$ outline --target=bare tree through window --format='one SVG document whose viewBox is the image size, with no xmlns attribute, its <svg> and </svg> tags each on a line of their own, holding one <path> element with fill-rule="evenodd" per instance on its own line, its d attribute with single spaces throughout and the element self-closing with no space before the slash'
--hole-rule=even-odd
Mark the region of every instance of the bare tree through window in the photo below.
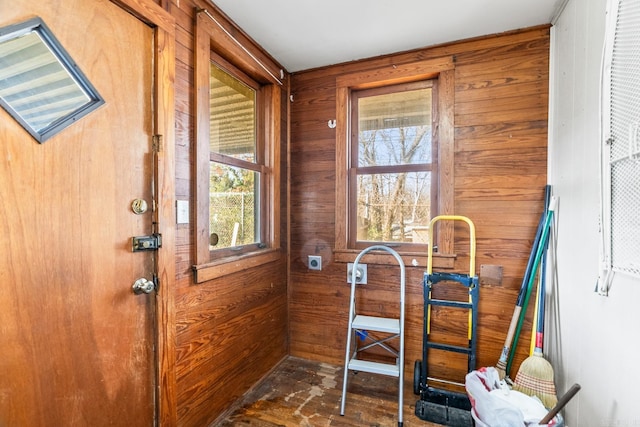
<svg viewBox="0 0 640 427">
<path fill-rule="evenodd" d="M 429 221 L 432 215 L 432 201 L 435 196 L 432 191 L 432 174 L 435 169 L 433 159 L 434 149 L 431 119 L 432 88 L 428 85 L 420 88 L 409 87 L 391 88 L 384 91 L 363 91 L 357 95 L 357 151 L 353 151 L 354 166 L 357 177 L 357 183 L 354 196 L 357 203 L 356 224 L 358 241 L 370 241 L 416 243 L 424 243 Z"/>
</svg>

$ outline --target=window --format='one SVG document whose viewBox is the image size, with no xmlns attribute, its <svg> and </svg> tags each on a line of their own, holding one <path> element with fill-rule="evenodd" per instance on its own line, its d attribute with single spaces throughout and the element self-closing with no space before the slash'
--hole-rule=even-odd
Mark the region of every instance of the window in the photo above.
<svg viewBox="0 0 640 427">
<path fill-rule="evenodd" d="M 375 242 L 393 245 L 401 254 L 416 258 L 425 258 L 430 217 L 438 214 L 453 213 L 453 58 L 446 57 L 344 75 L 337 79 L 336 174 L 336 260 L 344 262 L 352 260 L 359 251 Z M 441 252 L 453 254 L 452 227 L 448 223 L 438 229 L 438 241 Z"/>
<path fill-rule="evenodd" d="M 640 278 L 640 223 L 638 215 L 640 208 L 640 134 L 640 64 L 640 28 L 637 24 L 640 17 L 640 2 L 625 0 L 610 0 L 609 5 L 605 50 L 603 88 L 603 116 L 602 183 L 602 264 L 605 271 L 601 272 L 598 290 L 601 294 L 607 294 L 611 278 L 610 272 L 618 272 Z"/>
<path fill-rule="evenodd" d="M 261 197 L 264 193 L 262 176 L 264 157 L 262 147 L 262 141 L 258 141 L 256 119 L 259 114 L 258 107 L 259 86 L 251 80 L 241 81 L 212 61 L 210 80 L 210 144 L 209 221 L 210 251 L 221 251 L 220 255 L 232 251 L 238 253 L 251 251 L 255 245 L 260 246 L 264 245 Z"/>
<path fill-rule="evenodd" d="M 104 104 L 104 100 L 98 93 L 41 19 L 34 18 L 24 22 L 0 28 L 0 105 L 34 138 L 41 144 L 78 120 Z"/>
<path fill-rule="evenodd" d="M 280 137 L 281 83 L 275 76 L 275 64 L 258 59 L 260 51 L 253 45 L 241 45 L 221 23 L 225 20 L 204 10 L 198 13 L 196 28 L 197 139 L 196 148 L 196 198 L 197 202 L 196 223 L 196 257 L 195 274 L 197 283 L 277 259 L 279 255 L 279 221 Z"/>
<path fill-rule="evenodd" d="M 374 242 L 404 244 L 428 242 L 428 223 L 436 211 L 434 202 L 437 196 L 437 147 L 432 124 L 432 110 L 433 80 L 422 82 L 356 91 L 352 91 L 352 124 L 350 177 L 355 177 L 349 198 L 355 202 L 355 212 L 351 212 L 349 220 L 349 246 L 364 248 Z"/>
</svg>

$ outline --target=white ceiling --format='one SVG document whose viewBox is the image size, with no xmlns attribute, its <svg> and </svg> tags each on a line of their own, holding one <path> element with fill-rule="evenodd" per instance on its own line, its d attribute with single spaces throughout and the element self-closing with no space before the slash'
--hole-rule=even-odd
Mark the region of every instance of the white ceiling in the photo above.
<svg viewBox="0 0 640 427">
<path fill-rule="evenodd" d="M 550 23 L 567 0 L 449 0 L 441 1 L 419 0 L 212 0 L 221 9 L 288 71 L 292 72 L 429 46 L 436 44 Z"/>
</svg>

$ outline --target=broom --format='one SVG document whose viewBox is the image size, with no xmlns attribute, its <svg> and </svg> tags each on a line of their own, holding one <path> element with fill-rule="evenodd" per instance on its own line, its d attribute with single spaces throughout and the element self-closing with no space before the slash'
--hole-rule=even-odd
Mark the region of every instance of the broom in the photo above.
<svg viewBox="0 0 640 427">
<path fill-rule="evenodd" d="M 530 281 L 533 271 L 537 266 L 535 260 L 545 225 L 547 222 L 548 213 L 547 213 L 551 189 L 551 185 L 545 186 L 545 209 L 538 224 L 535 237 L 520 288 L 513 314 L 502 351 L 498 361 L 495 367 L 501 380 L 509 376 L 513 354 L 515 353 L 515 345 L 512 349 L 516 329 L 520 329 L 523 318 L 522 313 L 522 308 L 525 303 L 525 298 L 528 303 L 528 296 L 531 292 L 531 288 L 534 281 Z"/>
<path fill-rule="evenodd" d="M 537 305 L 536 339 L 533 354 L 523 361 L 519 369 L 514 382 L 513 389 L 529 395 L 538 397 L 546 408 L 553 408 L 557 403 L 557 399 L 554 381 L 554 374 L 552 365 L 543 357 L 544 324 L 546 276 L 546 258 L 547 246 L 545 241 L 542 248 L 543 252 L 540 274 L 540 278 Z M 555 199 L 550 205 L 555 206 Z M 554 208 L 550 206 L 550 210 L 552 213 Z"/>
<path fill-rule="evenodd" d="M 545 248 L 546 248 L 548 238 L 553 217 L 553 211 L 555 208 L 555 198 L 553 202 L 553 209 L 551 206 L 550 192 L 551 186 L 547 185 L 546 187 L 544 220 L 541 229 L 541 235 L 538 243 L 534 248 L 535 254 L 529 277 L 529 281 L 524 298 L 523 307 L 528 307 L 530 297 L 533 287 L 533 283 L 536 276 L 535 271 L 537 271 Z M 517 345 L 524 322 L 526 310 L 521 312 L 516 326 L 513 341 Z M 506 366 L 506 372 L 509 373 L 516 353 L 515 346 L 509 354 Z"/>
</svg>

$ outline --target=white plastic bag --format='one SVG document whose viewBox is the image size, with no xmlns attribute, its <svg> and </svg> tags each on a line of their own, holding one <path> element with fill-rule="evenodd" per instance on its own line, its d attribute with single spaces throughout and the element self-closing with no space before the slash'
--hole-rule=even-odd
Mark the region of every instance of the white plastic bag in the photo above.
<svg viewBox="0 0 640 427">
<path fill-rule="evenodd" d="M 500 380 L 497 370 L 491 366 L 473 371 L 466 375 L 465 387 L 472 404 L 472 415 L 478 427 L 514 427 L 518 426 L 535 427 L 539 426 L 538 422 L 547 414 L 547 410 L 537 397 L 532 397 L 518 391 L 512 390 L 505 382 Z M 540 427 L 564 426 L 561 417 L 557 416 L 545 426 Z"/>
<path fill-rule="evenodd" d="M 491 367 L 477 369 L 467 374 L 465 380 L 465 387 L 472 404 L 472 415 L 479 426 L 485 427 L 508 427 L 525 426 L 523 413 L 512 404 L 490 393 L 491 390 L 497 390 L 501 389 L 499 376 L 497 370 Z"/>
<path fill-rule="evenodd" d="M 496 389 L 489 392 L 492 397 L 496 397 L 513 406 L 520 410 L 521 412 L 526 426 L 531 427 L 538 426 L 538 421 L 544 418 L 548 411 L 537 397 L 530 396 L 518 391 L 505 388 L 500 389 Z M 548 426 L 553 426 L 555 422 L 548 424 Z"/>
</svg>

